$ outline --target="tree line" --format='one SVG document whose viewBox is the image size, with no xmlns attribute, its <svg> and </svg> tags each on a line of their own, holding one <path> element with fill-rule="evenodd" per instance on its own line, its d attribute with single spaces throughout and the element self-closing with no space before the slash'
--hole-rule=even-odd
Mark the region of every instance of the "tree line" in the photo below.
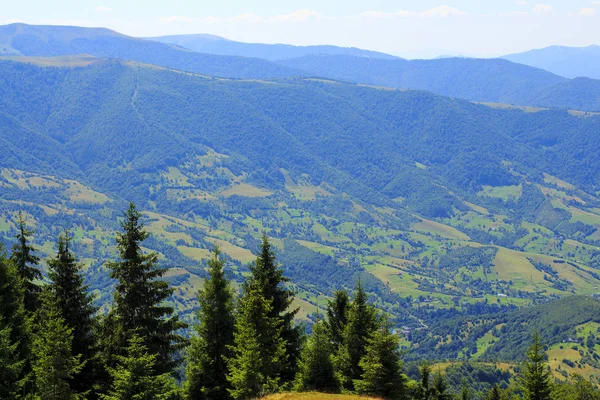
<svg viewBox="0 0 600 400">
<path fill-rule="evenodd" d="M 399 340 L 385 314 L 372 305 L 359 281 L 351 297 L 347 290 L 336 290 L 323 315 L 319 315 L 309 336 L 295 319 L 298 309 L 292 308 L 294 293 L 286 287 L 287 280 L 277 262 L 267 236 L 263 235 L 260 252 L 238 291 L 225 272 L 225 263 L 216 247 L 207 265 L 207 276 L 198 294 L 199 307 L 190 339 L 183 335 L 187 326 L 167 302 L 173 291 L 163 278 L 166 270 L 158 266 L 158 253 L 144 251 L 142 245 L 148 235 L 136 206 L 131 202 L 121 223 L 122 230 L 115 235 L 119 259 L 107 264 L 111 278 L 116 281 L 112 305 L 107 312 L 101 312 L 94 306 L 93 297 L 84 283 L 83 268 L 71 250 L 71 238 L 67 230 L 59 236 L 56 256 L 48 260 L 47 280 L 43 278 L 29 230 L 23 217 L 19 216 L 17 237 L 10 256 L 0 254 L 0 399 L 68 400 L 72 399 L 133 400 L 151 400 L 252 399 L 282 391 L 314 391 L 334 393 L 357 393 L 389 399 L 439 400 L 475 398 L 466 384 L 459 393 L 454 393 L 440 369 L 436 374 L 428 363 L 421 364 L 419 381 L 410 380 L 404 372 Z M 506 388 L 492 387 L 488 399 L 600 399 L 600 392 L 589 382 L 577 376 L 571 382 L 554 384 L 539 338 L 536 334 L 516 386 Z"/>
</svg>

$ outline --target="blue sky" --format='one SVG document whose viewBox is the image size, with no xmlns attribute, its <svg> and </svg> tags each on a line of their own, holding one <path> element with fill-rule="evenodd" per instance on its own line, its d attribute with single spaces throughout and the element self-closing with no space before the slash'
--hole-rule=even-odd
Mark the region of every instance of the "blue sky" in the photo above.
<svg viewBox="0 0 600 400">
<path fill-rule="evenodd" d="M 600 1 L 588 0 L 429 0 L 411 1 L 401 0 L 341 1 L 319 0 L 223 0 L 219 1 L 191 0 L 56 0 L 52 1 L 32 0 L 12 1 L 4 0 L 0 12 L 0 24 L 16 22 L 107 27 L 132 36 L 146 36 L 189 33 L 210 33 L 241 41 L 305 45 L 314 44 L 330 44 L 366 48 L 408 57 L 432 57 L 438 55 L 494 56 L 557 44 L 573 46 L 582 46 L 600 43 Z"/>
</svg>

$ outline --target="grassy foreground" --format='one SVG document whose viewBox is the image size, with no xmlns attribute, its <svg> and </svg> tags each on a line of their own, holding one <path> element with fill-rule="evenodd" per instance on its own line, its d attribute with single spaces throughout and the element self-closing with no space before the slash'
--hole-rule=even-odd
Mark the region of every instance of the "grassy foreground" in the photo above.
<svg viewBox="0 0 600 400">
<path fill-rule="evenodd" d="M 375 400 L 378 398 L 353 395 L 333 394 L 328 394 L 322 393 L 313 392 L 309 393 L 286 393 L 271 395 L 264 398 L 261 400 L 339 400 Z"/>
</svg>

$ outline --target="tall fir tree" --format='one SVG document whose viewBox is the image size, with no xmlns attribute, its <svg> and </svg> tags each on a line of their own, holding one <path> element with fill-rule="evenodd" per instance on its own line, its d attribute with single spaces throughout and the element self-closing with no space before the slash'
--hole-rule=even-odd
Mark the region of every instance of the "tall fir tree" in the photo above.
<svg viewBox="0 0 600 400">
<path fill-rule="evenodd" d="M 360 367 L 364 370 L 361 379 L 355 381 L 355 388 L 358 393 L 380 397 L 384 399 L 405 399 L 407 392 L 407 379 L 402 370 L 402 362 L 399 351 L 399 337 L 391 333 L 387 318 L 382 317 L 381 325 L 369 338 L 365 353 L 360 362 Z"/>
<path fill-rule="evenodd" d="M 72 356 L 73 329 L 67 326 L 56 301 L 49 288 L 45 288 L 40 295 L 40 307 L 37 312 L 35 334 L 33 344 L 33 372 L 35 384 L 34 398 L 41 400 L 69 400 L 79 398 L 70 385 L 73 378 L 80 372 L 83 365 L 80 360 L 80 356 Z"/>
<path fill-rule="evenodd" d="M 431 387 L 431 365 L 425 360 L 421 365 L 419 369 L 420 375 L 420 379 L 418 384 L 413 394 L 414 400 L 429 400 L 433 399 L 435 389 Z"/>
<path fill-rule="evenodd" d="M 11 260 L 15 263 L 20 277 L 23 282 L 24 290 L 24 298 L 25 310 L 31 314 L 38 308 L 37 299 L 37 295 L 40 293 L 41 289 L 35 282 L 36 279 L 41 279 L 41 272 L 38 266 L 40 259 L 35 254 L 35 250 L 31 243 L 32 230 L 28 229 L 25 218 L 19 213 L 17 224 L 17 242 L 13 246 Z"/>
<path fill-rule="evenodd" d="M 501 400 L 501 394 L 499 386 L 497 384 L 493 384 L 495 385 L 493 386 L 488 394 L 488 400 Z"/>
<path fill-rule="evenodd" d="M 246 284 L 237 310 L 234 334 L 234 344 L 231 348 L 232 355 L 228 362 L 229 371 L 228 380 L 231 386 L 230 393 L 234 399 L 251 399 L 280 390 L 282 382 L 281 371 L 287 360 L 285 341 L 281 338 L 282 326 L 281 319 L 272 316 L 272 301 L 265 298 L 262 290 L 255 282 Z"/>
<path fill-rule="evenodd" d="M 348 311 L 347 322 L 343 334 L 343 343 L 336 361 L 337 366 L 341 376 L 341 381 L 342 385 L 345 389 L 350 391 L 354 389 L 354 381 L 361 379 L 364 370 L 360 365 L 360 361 L 366 353 L 366 347 L 369 339 L 373 333 L 377 328 L 377 314 L 375 308 L 368 303 L 367 295 L 364 291 L 359 280 L 356 290 L 354 298 Z"/>
<path fill-rule="evenodd" d="M 229 371 L 227 360 L 231 354 L 230 349 L 233 344 L 233 334 L 235 322 L 233 311 L 233 291 L 224 271 L 225 262 L 220 258 L 220 253 L 217 247 L 208 263 L 208 277 L 205 281 L 203 288 L 198 292 L 199 309 L 197 313 L 198 324 L 194 327 L 196 335 L 191 338 L 191 344 L 188 350 L 185 391 L 187 400 L 216 400 L 229 398 L 229 384 L 227 377 Z"/>
<path fill-rule="evenodd" d="M 97 310 L 93 305 L 93 298 L 88 292 L 88 286 L 84 284 L 84 279 L 81 272 L 82 268 L 71 251 L 69 233 L 66 231 L 59 236 L 57 256 L 48 261 L 51 293 L 54 297 L 59 310 L 67 326 L 73 330 L 72 351 L 72 356 L 79 356 L 84 364 L 80 372 L 71 379 L 70 386 L 77 393 L 91 392 L 95 383 L 99 368 L 97 350 L 97 341 L 95 337 L 97 330 L 97 322 L 94 316 Z"/>
<path fill-rule="evenodd" d="M 334 348 L 334 352 L 337 353 L 343 341 L 343 334 L 347 320 L 348 309 L 350 304 L 350 299 L 346 290 L 336 290 L 332 300 L 328 302 L 326 313 L 325 325 L 331 342 Z"/>
<path fill-rule="evenodd" d="M 525 400 L 542 400 L 549 399 L 552 391 L 551 374 L 546 359 L 546 355 L 543 349 L 540 338 L 539 333 L 535 332 L 532 337 L 533 342 L 527 352 L 527 359 L 523 365 L 523 375 L 520 381 L 521 388 L 524 394 Z"/>
<path fill-rule="evenodd" d="M 31 343 L 29 322 L 24 307 L 24 293 L 21 280 L 14 263 L 7 259 L 0 244 L 0 381 L 0 398 L 9 399 L 28 396 L 31 387 L 28 383 L 28 373 L 30 369 L 30 347 Z"/>
<path fill-rule="evenodd" d="M 436 400 L 451 400 L 454 398 L 450 392 L 449 385 L 447 380 L 440 370 L 438 370 L 434 377 L 432 386 L 433 394 L 432 398 Z"/>
<path fill-rule="evenodd" d="M 141 248 L 141 244 L 148 236 L 141 219 L 142 215 L 137 209 L 134 203 L 130 203 L 121 225 L 124 232 L 117 232 L 117 245 L 121 260 L 108 265 L 111 270 L 110 277 L 118 281 L 114 295 L 114 307 L 110 313 L 114 314 L 107 319 L 113 323 L 112 331 L 115 337 L 110 342 L 109 352 L 116 355 L 126 348 L 129 337 L 133 331 L 141 337 L 150 354 L 156 354 L 156 373 L 160 375 L 166 372 L 173 373 L 181 361 L 177 356 L 178 351 L 184 348 L 188 341 L 183 337 L 175 332 L 188 326 L 174 314 L 174 309 L 164 304 L 173 291 L 167 282 L 160 279 L 167 270 L 157 266 L 158 254 L 153 252 L 145 255 Z"/>
<path fill-rule="evenodd" d="M 290 383 L 294 380 L 301 348 L 302 335 L 300 327 L 295 324 L 294 318 L 299 309 L 290 309 L 294 296 L 293 292 L 285 288 L 284 285 L 289 280 L 283 276 L 283 270 L 277 266 L 275 255 L 267 236 L 263 234 L 260 253 L 257 257 L 255 263 L 251 268 L 251 275 L 249 282 L 256 285 L 262 291 L 263 297 L 271 303 L 271 310 L 269 316 L 280 320 L 282 328 L 281 336 L 285 344 L 286 356 L 286 360 L 281 375 L 283 383 Z"/>
<path fill-rule="evenodd" d="M 177 400 L 182 399 L 174 379 L 169 372 L 159 374 L 157 364 L 157 354 L 148 353 L 148 349 L 144 344 L 144 340 L 132 331 L 125 354 L 117 356 L 117 365 L 113 368 L 109 368 L 109 373 L 112 378 L 112 383 L 108 393 L 100 396 L 101 400 Z"/>
<path fill-rule="evenodd" d="M 313 391 L 335 393 L 339 392 L 340 387 L 336 377 L 332 358 L 333 346 L 330 341 L 328 332 L 323 321 L 319 321 L 314 324 L 312 333 L 302 351 L 295 385 L 295 389 L 299 391 Z"/>
</svg>

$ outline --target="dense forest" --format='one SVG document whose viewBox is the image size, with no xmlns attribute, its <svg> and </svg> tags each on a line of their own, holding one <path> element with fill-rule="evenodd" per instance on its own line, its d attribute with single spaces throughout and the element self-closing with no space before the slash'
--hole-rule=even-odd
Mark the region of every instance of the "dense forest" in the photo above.
<svg viewBox="0 0 600 400">
<path fill-rule="evenodd" d="M 47 261 L 48 273 L 44 277 L 39 267 L 40 259 L 31 243 L 32 232 L 22 216 L 19 220 L 19 230 L 10 254 L 0 257 L 0 394 L 3 399 L 251 399 L 283 391 L 314 391 L 371 395 L 387 399 L 597 399 L 600 393 L 596 386 L 576 374 L 568 380 L 555 380 L 549 369 L 540 334 L 535 330 L 526 353 L 514 376 L 484 367 L 465 366 L 443 373 L 424 360 L 420 361 L 416 379 L 409 378 L 403 362 L 399 337 L 386 314 L 372 305 L 359 279 L 352 294 L 345 290 L 336 291 L 307 333 L 306 328 L 295 319 L 298 309 L 292 306 L 294 294 L 277 261 L 268 238 L 264 234 L 256 259 L 242 284 L 236 287 L 227 275 L 219 250 L 215 248 L 206 267 L 207 276 L 196 297 L 199 305 L 191 330 L 168 303 L 173 290 L 164 278 L 166 270 L 157 264 L 158 253 L 145 251 L 143 246 L 149 235 L 144 226 L 143 216 L 131 202 L 120 222 L 121 230 L 115 234 L 119 258 L 108 265 L 110 276 L 116 283 L 111 304 L 105 312 L 98 310 L 83 278 L 82 267 L 72 249 L 72 237 L 68 230 L 59 235 L 56 255 Z"/>
</svg>

